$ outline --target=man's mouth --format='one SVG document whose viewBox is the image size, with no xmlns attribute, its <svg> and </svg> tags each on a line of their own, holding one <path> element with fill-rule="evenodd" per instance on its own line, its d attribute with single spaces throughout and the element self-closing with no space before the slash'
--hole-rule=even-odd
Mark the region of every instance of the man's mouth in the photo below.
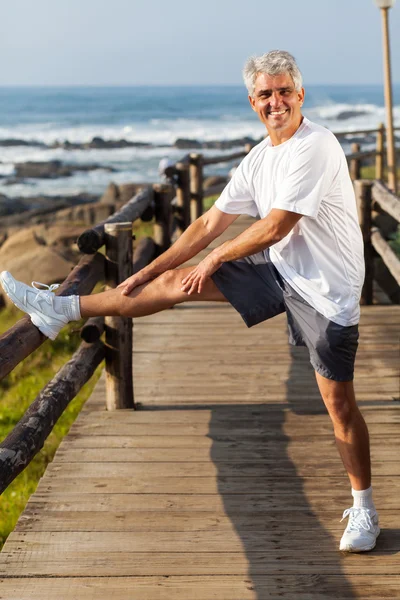
<svg viewBox="0 0 400 600">
<path fill-rule="evenodd" d="M 268 111 L 268 114 L 273 115 L 281 115 L 285 113 L 288 109 L 282 109 L 284 110 L 276 111 Z"/>
</svg>

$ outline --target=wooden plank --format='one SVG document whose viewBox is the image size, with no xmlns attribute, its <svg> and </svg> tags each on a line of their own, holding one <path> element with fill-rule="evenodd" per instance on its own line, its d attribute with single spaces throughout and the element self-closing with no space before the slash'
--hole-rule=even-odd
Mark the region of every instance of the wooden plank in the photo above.
<svg viewBox="0 0 400 600">
<path fill-rule="evenodd" d="M 80 425 L 89 424 L 103 426 L 109 424 L 110 429 L 121 424 L 130 424 L 140 431 L 140 427 L 146 427 L 146 431 L 151 432 L 151 427 L 156 427 L 162 425 L 177 425 L 187 427 L 201 427 L 207 432 L 210 426 L 224 428 L 228 431 L 239 427 L 248 431 L 252 429 L 262 429 L 276 423 L 281 424 L 283 419 L 287 426 L 294 425 L 301 428 L 311 419 L 313 427 L 316 422 L 324 423 L 329 415 L 322 404 L 310 407 L 310 413 L 306 415 L 295 414 L 289 407 L 279 407 L 275 406 L 254 408 L 232 406 L 228 409 L 202 410 L 141 410 L 137 411 L 125 410 L 97 412 L 93 414 L 89 413 L 82 416 L 79 421 Z M 394 406 L 375 407 L 363 407 L 362 411 L 366 419 L 375 423 L 400 423 L 400 406 Z"/>
<path fill-rule="evenodd" d="M 243 514 L 238 510 L 234 515 L 229 510 L 229 517 L 225 514 L 201 511 L 170 511 L 166 513 L 146 510 L 130 511 L 108 510 L 106 519 L 103 511 L 88 510 L 84 511 L 64 511 L 58 503 L 59 510 L 54 510 L 58 505 L 54 503 L 41 515 L 37 504 L 35 508 L 29 507 L 24 511 L 24 517 L 15 528 L 15 532 L 107 532 L 129 531 L 134 532 L 174 532 L 223 531 L 233 535 L 236 530 L 261 532 L 268 528 L 276 534 L 285 534 L 288 527 L 297 537 L 297 531 L 312 530 L 317 522 L 322 527 L 331 531 L 337 530 L 343 533 L 343 525 L 340 521 L 338 511 L 331 508 L 316 515 L 312 510 L 302 507 L 297 510 L 268 510 L 255 514 L 250 512 Z M 394 510 L 379 511 L 381 524 L 386 528 L 396 528 L 398 521 L 398 513 Z"/>
<path fill-rule="evenodd" d="M 275 438 L 290 433 L 294 440 L 299 434 L 302 438 L 306 435 L 320 436 L 333 435 L 333 429 L 329 417 L 325 416 L 325 421 L 320 421 L 312 416 L 307 415 L 290 429 L 291 424 L 284 424 L 283 416 L 280 428 L 277 421 L 269 426 L 257 426 L 256 424 L 250 429 L 233 426 L 228 429 L 223 427 L 202 425 L 170 424 L 167 428 L 173 436 L 197 436 L 201 437 L 207 435 L 218 437 L 229 434 L 231 438 L 271 437 Z M 162 425 L 152 424 L 135 425 L 120 423 L 114 425 L 108 424 L 96 424 L 88 423 L 82 424 L 75 422 L 73 429 L 74 433 L 79 433 L 101 435 L 122 435 L 163 436 L 165 429 Z M 383 423 L 386 435 L 398 435 L 399 428 L 397 423 Z M 370 422 L 368 426 L 371 435 L 383 432 L 382 423 Z"/>
<path fill-rule="evenodd" d="M 197 446 L 183 449 L 170 448 L 147 448 L 143 449 L 131 448 L 86 448 L 83 454 L 82 448 L 59 450 L 52 464 L 61 467 L 65 464 L 86 463 L 90 464 L 97 463 L 150 463 L 154 464 L 163 463 L 186 463 L 193 464 L 202 461 L 208 464 L 210 460 L 207 447 L 205 452 L 201 452 Z M 268 465 L 277 456 L 281 456 L 280 461 L 289 459 L 306 463 L 315 462 L 315 456 L 317 452 L 320 460 L 337 460 L 338 454 L 336 447 L 327 441 L 318 444 L 306 445 L 302 447 L 287 446 L 286 442 L 277 442 L 279 451 L 270 444 L 266 447 L 262 448 L 251 446 L 237 449 L 234 443 L 221 447 L 219 443 L 213 451 L 212 458 L 213 464 L 263 464 Z M 389 446 L 380 445 L 371 449 L 371 457 L 376 469 L 376 461 L 398 461 L 400 445 L 395 439 Z"/>
<path fill-rule="evenodd" d="M 46 489 L 40 488 L 31 498 L 27 506 L 45 511 L 56 505 L 63 511 L 116 511 L 121 512 L 132 511 L 185 512 L 210 512 L 214 514 L 255 514 L 276 510 L 295 512 L 311 510 L 325 513 L 328 503 L 336 507 L 347 507 L 351 502 L 350 487 L 344 478 L 338 479 L 336 485 L 332 485 L 332 479 L 325 488 L 325 478 L 320 485 L 317 478 L 308 478 L 304 482 L 291 480 L 289 493 L 279 485 L 272 486 L 262 494 L 252 493 L 247 489 L 243 494 L 230 494 L 224 491 L 223 495 L 215 494 L 145 494 L 125 493 L 119 494 L 112 491 L 105 491 L 101 494 L 75 492 L 73 488 L 67 488 L 65 495 L 62 489 L 56 490 L 51 486 Z M 374 498 L 379 507 L 384 506 L 386 510 L 398 509 L 398 501 L 396 496 L 391 494 L 391 480 L 386 478 L 378 479 L 374 477 Z"/>
<path fill-rule="evenodd" d="M 186 478 L 166 476 L 158 479 L 144 477 L 132 479 L 114 477 L 110 481 L 109 477 L 89 477 L 79 479 L 79 490 L 81 494 L 100 494 L 112 492 L 118 494 L 134 493 L 139 494 L 232 494 L 247 495 L 250 489 L 254 494 L 266 494 L 278 490 L 282 494 L 293 494 L 294 487 L 301 484 L 299 478 L 295 475 L 296 469 L 292 464 L 292 475 L 285 474 L 282 478 L 276 476 L 252 477 L 219 477 L 194 477 Z M 59 476 L 55 480 L 45 477 L 40 480 L 37 490 L 42 493 L 50 491 L 55 492 L 63 491 L 66 497 L 71 493 L 75 493 L 77 485 L 72 478 Z M 315 483 L 314 491 L 316 495 L 321 487 L 336 485 L 347 485 L 347 479 L 344 475 L 336 478 L 326 474 L 312 477 Z M 400 479 L 394 476 L 391 480 L 394 495 L 400 493 Z M 376 473 L 373 478 L 376 486 L 380 485 L 379 481 L 386 478 Z"/>
<path fill-rule="evenodd" d="M 48 466 L 44 475 L 45 480 L 57 480 L 60 475 L 64 480 L 73 479 L 79 486 L 82 479 L 99 477 L 104 478 L 109 478 L 110 483 L 115 479 L 133 477 L 144 484 L 150 480 L 164 478 L 166 471 L 169 478 L 183 478 L 187 481 L 192 478 L 204 477 L 233 478 L 253 479 L 267 476 L 291 476 L 295 470 L 300 477 L 307 476 L 312 477 L 323 476 L 328 473 L 332 476 L 340 477 L 346 473 L 339 456 L 324 459 L 319 457 L 309 460 L 302 458 L 296 463 L 285 454 L 278 456 L 273 456 L 263 462 L 255 463 L 215 462 L 187 462 L 183 463 L 165 462 L 93 462 L 53 463 Z M 374 461 L 374 470 L 382 476 L 400 476 L 400 463 L 397 456 L 393 452 L 392 460 Z"/>
<path fill-rule="evenodd" d="M 2 600 L 52 600 L 56 598 L 60 600 L 107 600 L 111 597 L 115 600 L 209 600 L 276 600 L 286 597 L 298 600 L 325 600 L 329 598 L 339 598 L 343 600 L 353 600 L 357 597 L 367 600 L 398 599 L 400 595 L 400 578 L 396 575 L 378 575 L 364 574 L 351 576 L 351 582 L 342 573 L 329 575 L 317 573 L 303 574 L 298 573 L 281 575 L 273 572 L 263 575 L 248 574 L 242 575 L 182 576 L 126 577 L 76 577 L 38 578 L 28 577 L 16 580 L 12 578 L 0 579 L 1 593 Z"/>
<path fill-rule="evenodd" d="M 128 534 L 132 543 L 128 544 L 121 541 L 117 549 L 112 541 L 113 535 L 120 539 L 123 534 L 97 533 L 90 534 L 93 544 L 90 551 L 89 545 L 82 540 L 83 533 L 73 533 L 73 538 L 66 543 L 64 533 L 58 532 L 54 534 L 36 533 L 35 537 L 52 535 L 63 541 L 64 547 L 56 543 L 46 545 L 43 549 L 32 554 L 26 549 L 19 559 L 15 552 L 0 553 L 0 577 L 15 576 L 22 571 L 27 576 L 51 576 L 55 577 L 70 576 L 95 576 L 103 578 L 107 576 L 202 575 L 248 575 L 249 571 L 253 575 L 284 574 L 334 574 L 341 573 L 350 575 L 372 573 L 376 575 L 397 574 L 398 564 L 396 541 L 384 550 L 382 542 L 375 553 L 347 556 L 343 556 L 337 550 L 339 535 L 334 539 L 327 533 L 299 540 L 302 551 L 306 544 L 313 549 L 309 552 L 301 552 L 293 548 L 285 547 L 281 549 L 272 544 L 270 548 L 265 548 L 265 542 L 255 545 L 262 546 L 262 550 L 250 549 L 247 544 L 254 544 L 256 536 L 247 535 L 245 541 L 238 540 L 233 547 L 241 549 L 236 551 L 223 545 L 218 551 L 195 550 L 193 542 L 184 546 L 192 549 L 185 552 L 175 550 L 171 552 L 141 552 L 134 549 L 134 542 L 140 534 Z M 162 536 L 170 540 L 169 548 L 176 541 L 174 532 Z M 110 540 L 110 545 L 100 540 L 99 536 Z M 190 539 L 196 539 L 199 534 L 190 533 Z M 18 534 L 25 536 L 24 545 L 31 547 L 26 540 L 27 534 Z M 32 547 L 37 547 L 38 542 L 32 542 Z M 158 532 L 155 535 L 159 539 L 162 534 Z M 149 534 L 141 534 L 148 538 Z M 244 543 L 245 551 L 241 550 Z"/>
</svg>

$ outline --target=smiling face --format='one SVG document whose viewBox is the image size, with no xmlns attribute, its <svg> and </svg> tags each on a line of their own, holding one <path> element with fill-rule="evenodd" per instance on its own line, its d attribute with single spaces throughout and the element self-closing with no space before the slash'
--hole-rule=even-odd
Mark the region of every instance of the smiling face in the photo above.
<svg viewBox="0 0 400 600">
<path fill-rule="evenodd" d="M 299 127 L 302 120 L 301 107 L 304 101 L 304 88 L 299 91 L 295 90 L 292 78 L 288 73 L 271 76 L 264 73 L 259 73 L 256 78 L 254 93 L 254 97 L 249 96 L 249 100 L 253 110 L 257 113 L 262 123 L 264 123 L 271 138 L 273 145 L 278 145 L 291 137 Z"/>
</svg>

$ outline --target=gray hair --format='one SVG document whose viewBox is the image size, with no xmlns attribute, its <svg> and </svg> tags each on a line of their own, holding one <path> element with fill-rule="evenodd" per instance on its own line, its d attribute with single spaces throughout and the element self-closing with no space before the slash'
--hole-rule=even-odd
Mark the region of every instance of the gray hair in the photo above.
<svg viewBox="0 0 400 600">
<path fill-rule="evenodd" d="M 243 76 L 245 84 L 248 90 L 249 95 L 253 97 L 254 93 L 255 83 L 256 78 L 259 73 L 264 73 L 271 76 L 279 75 L 287 72 L 292 78 L 296 91 L 300 91 L 302 87 L 302 76 L 294 58 L 289 52 L 277 50 L 273 50 L 260 56 L 253 56 L 248 59 L 243 70 Z"/>
</svg>

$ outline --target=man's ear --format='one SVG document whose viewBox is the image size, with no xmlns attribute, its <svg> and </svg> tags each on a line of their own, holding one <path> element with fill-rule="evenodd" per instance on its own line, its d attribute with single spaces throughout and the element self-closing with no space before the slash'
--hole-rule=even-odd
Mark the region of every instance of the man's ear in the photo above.
<svg viewBox="0 0 400 600">
<path fill-rule="evenodd" d="M 255 100 L 252 96 L 248 95 L 248 99 L 252 109 L 256 112 L 255 105 Z"/>
<path fill-rule="evenodd" d="M 303 88 L 302 87 L 300 92 L 298 92 L 298 93 L 300 104 L 303 105 L 305 96 L 305 89 Z"/>
</svg>

